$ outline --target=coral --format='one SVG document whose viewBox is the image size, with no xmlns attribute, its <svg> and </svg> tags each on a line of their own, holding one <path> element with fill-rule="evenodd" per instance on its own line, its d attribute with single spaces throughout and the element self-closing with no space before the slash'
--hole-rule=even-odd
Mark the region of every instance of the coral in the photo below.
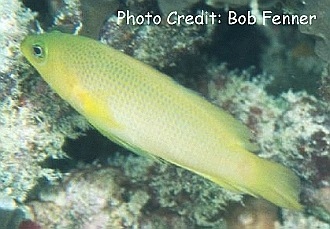
<svg viewBox="0 0 330 229">
<path fill-rule="evenodd" d="M 230 201 L 240 202 L 242 196 L 223 189 L 217 185 L 201 177 L 181 168 L 165 163 L 159 163 L 139 157 L 128 157 L 117 155 L 115 160 L 109 161 L 110 165 L 115 166 L 121 166 L 117 168 L 122 169 L 122 173 L 129 177 L 134 186 L 143 187 L 146 185 L 152 190 L 150 196 L 152 201 L 149 204 L 148 208 L 153 209 L 153 214 L 161 214 L 166 208 L 169 213 L 178 214 L 186 219 L 191 219 L 190 224 L 195 224 L 199 226 L 207 226 L 218 227 L 223 224 L 221 216 L 229 200 Z"/>
<path fill-rule="evenodd" d="M 330 75 L 328 70 L 325 70 L 322 75 L 321 80 L 321 84 L 319 89 L 319 93 L 321 97 L 325 102 L 329 103 L 330 99 Z"/>
<path fill-rule="evenodd" d="M 88 127 L 86 120 L 75 112 L 55 94 L 48 87 L 34 71 L 23 63 L 17 45 L 27 33 L 35 14 L 20 5 L 19 1 L 0 0 L 0 62 L 0 173 L 1 177 L 0 192 L 4 198 L 0 202 L 0 217 L 7 220 L 9 227 L 18 225 L 21 220 L 31 218 L 21 224 L 45 228 L 107 228 L 111 227 L 144 228 L 226 228 L 226 218 L 228 227 L 243 223 L 247 228 L 265 222 L 270 228 L 311 227 L 329 228 L 329 154 L 330 144 L 328 104 L 302 90 L 312 88 L 304 81 L 313 75 L 313 80 L 309 84 L 314 85 L 324 65 L 312 52 L 314 40 L 307 36 L 301 36 L 296 28 L 263 29 L 270 42 L 265 44 L 261 68 L 273 74 L 274 82 L 267 74 L 256 77 L 250 76 L 249 72 L 230 71 L 225 67 L 216 62 L 202 66 L 216 55 L 200 55 L 201 51 L 226 30 L 214 31 L 214 26 L 183 26 L 173 27 L 164 25 L 154 26 L 136 26 L 117 24 L 116 16 L 111 15 L 101 30 L 102 41 L 162 70 L 167 70 L 174 66 L 183 71 L 192 67 L 188 59 L 193 59 L 202 74 L 201 81 L 195 84 L 216 104 L 227 110 L 251 128 L 255 134 L 255 141 L 260 147 L 259 156 L 284 164 L 298 174 L 302 181 L 302 200 L 307 209 L 302 213 L 282 210 L 282 222 L 274 213 L 279 209 L 267 203 L 230 192 L 190 172 L 165 163 L 160 164 L 142 157 L 117 154 L 109 156 L 107 164 L 103 156 L 99 158 L 101 166 L 96 163 L 75 168 L 69 166 L 66 175 L 59 171 L 60 166 L 51 167 L 48 160 L 67 157 L 62 148 L 66 138 L 78 138 Z M 104 11 L 97 18 L 85 19 L 82 12 L 90 10 L 89 1 L 68 1 L 50 0 L 52 7 L 48 15 L 55 26 L 78 32 L 82 24 L 83 31 L 91 29 L 88 22 L 96 21 L 100 25 Z M 329 53 L 327 47 L 327 20 L 317 26 L 308 28 L 306 34 L 321 35 L 317 53 L 322 58 Z M 136 14 L 143 14 L 149 10 L 157 10 L 157 1 L 147 0 L 125 1 L 126 7 Z M 305 8 L 299 8 L 299 1 L 285 1 L 285 6 L 295 12 L 318 12 L 325 0 L 313 5 L 308 0 Z M 304 78 L 298 78 L 303 84 L 297 87 L 297 80 L 287 86 L 286 76 L 291 73 Z M 322 91 L 327 92 L 329 77 L 325 72 Z M 270 95 L 267 90 L 279 87 L 283 89 L 275 91 L 278 96 Z M 25 212 L 18 202 L 28 205 L 31 215 Z M 117 1 L 108 1 L 112 8 L 108 13 L 117 7 Z M 96 37 L 100 28 L 94 27 L 91 37 Z M 259 1 L 268 6 L 278 1 Z M 291 43 L 284 42 L 288 37 L 293 38 Z M 286 90 L 295 85 L 295 92 Z M 158 0 L 161 11 L 166 10 Z M 241 202 L 246 203 L 247 208 L 242 208 Z M 191 81 L 191 74 L 184 77 Z M 214 1 L 206 1 L 217 7 Z M 189 9 L 192 1 L 184 9 Z M 246 1 L 236 1 L 245 5 Z M 43 20 L 40 25 L 46 25 Z"/>
<path fill-rule="evenodd" d="M 66 0 L 62 1 L 54 0 L 48 0 L 48 2 L 50 6 L 49 12 L 53 22 L 52 22 L 56 29 L 57 29 L 71 33 L 77 33 L 81 28 L 82 20 L 81 2 L 78 0 Z"/>
<path fill-rule="evenodd" d="M 23 114 L 24 112 L 20 112 L 17 108 L 17 96 L 19 96 L 19 83 L 20 79 L 18 70 L 19 66 L 24 67 L 19 61 L 19 55 L 17 51 L 19 46 L 19 41 L 27 34 L 27 24 L 36 16 L 28 10 L 21 7 L 20 1 L 1 1 L 0 18 L 1 25 L 0 28 L 2 36 L 0 38 L 0 44 L 1 48 L 0 55 L 0 86 L 1 90 L 0 95 L 0 114 L 1 118 L 0 127 L 0 153 L 1 160 L 0 172 L 2 179 L 0 186 L 1 193 L 5 193 L 11 195 L 21 200 L 27 190 L 22 187 L 30 186 L 29 181 L 24 181 L 25 184 L 20 185 L 20 188 L 15 186 L 15 178 L 20 179 L 20 174 L 16 174 L 17 171 L 22 171 L 21 165 L 15 161 L 15 154 L 18 155 L 20 148 L 26 148 L 26 146 L 14 144 L 20 141 L 19 140 L 25 135 L 20 133 L 23 125 L 29 125 L 26 123 L 15 119 L 17 115 Z M 16 131 L 14 123 L 17 123 L 21 126 Z M 26 178 L 30 176 L 27 174 L 22 177 Z"/>
<path fill-rule="evenodd" d="M 0 2 L 1 6 L 0 11 L 0 64 L 1 62 L 0 68 L 1 80 L 6 81 L 6 82 L 1 82 L 1 92 L 4 87 L 6 92 L 6 90 L 7 78 L 5 74 L 10 72 L 12 73 L 11 78 L 17 77 L 18 56 L 19 56 L 18 48 L 21 40 L 27 33 L 27 25 L 35 18 L 35 13 L 33 13 L 29 10 L 22 7 L 20 1 L 9 1 L 1 0 Z M 7 83 L 11 86 L 12 86 L 12 83 Z"/>
<path fill-rule="evenodd" d="M 23 7 L 19 1 L 2 1 L 0 10 L 1 32 L 0 44 L 1 48 L 1 68 L 0 83 L 1 87 L 0 98 L 0 159 L 1 163 L 0 170 L 1 181 L 0 186 L 0 191 L 1 195 L 7 196 L 15 201 L 22 202 L 27 198 L 28 193 L 38 182 L 42 178 L 51 181 L 61 176 L 59 172 L 49 168 L 45 161 L 49 158 L 63 157 L 66 154 L 61 150 L 65 137 L 69 136 L 74 137 L 79 135 L 79 129 L 87 129 L 87 122 L 75 113 L 64 104 L 60 108 L 57 104 L 53 102 L 56 97 L 40 79 L 31 76 L 32 72 L 22 60 L 22 56 L 19 52 L 19 43 L 28 32 L 28 28 L 35 14 Z M 60 120 L 62 124 L 52 127 L 52 124 Z M 57 101 L 63 103 L 57 96 Z"/>
<path fill-rule="evenodd" d="M 118 7 L 120 1 L 114 0 L 96 0 L 98 1 L 84 0 L 79 1 L 77 0 L 68 0 L 64 1 L 54 0 L 47 0 L 49 7 L 49 17 L 53 18 L 53 24 L 56 29 L 70 33 L 78 32 L 82 35 L 90 37 L 98 40 L 100 30 L 102 25 L 108 16 L 115 11 Z"/>
<path fill-rule="evenodd" d="M 123 199 L 123 189 L 118 185 L 125 180 L 116 170 L 110 168 L 104 169 L 91 168 L 80 171 L 72 172 L 70 176 L 64 179 L 63 186 L 52 187 L 40 193 L 40 197 L 43 202 L 32 202 L 28 204 L 33 210 L 35 221 L 39 223 L 44 228 L 107 228 L 112 227 L 116 228 L 127 227 L 131 227 L 138 224 L 137 219 L 140 213 L 141 208 L 148 199 L 147 194 L 142 191 L 138 191 L 130 195 L 128 200 Z"/>
<path fill-rule="evenodd" d="M 54 17 L 53 28 L 70 33 L 77 33 L 97 39 L 100 37 L 100 40 L 105 43 L 151 65 L 159 68 L 163 68 L 176 65 L 179 60 L 187 56 L 192 57 L 197 55 L 200 47 L 206 44 L 210 41 L 214 27 L 211 25 L 200 27 L 202 26 L 168 26 L 164 24 L 155 26 L 142 25 L 138 26 L 122 24 L 117 24 L 117 15 L 112 14 L 118 7 L 118 1 L 100 0 L 96 1 L 84 0 L 80 2 L 76 0 L 66 1 L 58 3 L 58 0 L 49 0 L 50 10 L 52 16 Z M 124 9 L 128 8 L 131 15 L 143 15 L 150 10 L 152 13 L 157 6 L 155 1 L 151 0 L 145 0 L 141 1 L 126 1 L 126 5 Z"/>
<path fill-rule="evenodd" d="M 308 229 L 313 228 L 322 229 L 329 229 L 329 223 L 323 222 L 316 218 L 312 216 L 307 216 L 302 213 L 297 212 L 293 212 L 285 210 L 284 210 L 282 214 L 283 219 L 284 219 L 282 223 L 277 223 L 276 225 L 276 229 L 284 229 L 291 228 Z"/>
<path fill-rule="evenodd" d="M 313 193 L 329 187 L 330 181 L 329 166 L 330 156 L 329 152 L 330 146 L 330 140 L 328 108 L 327 104 L 304 92 L 293 93 L 289 91 L 276 98 L 266 93 L 265 88 L 271 81 L 266 79 L 265 76 L 256 78 L 252 81 L 247 81 L 249 74 L 239 78 L 235 76 L 235 73 L 228 73 L 224 67 L 210 69 L 210 75 L 217 75 L 210 84 L 210 96 L 216 103 L 232 113 L 253 130 L 255 134 L 255 140 L 260 147 L 259 156 L 279 162 L 294 170 L 300 177 L 303 181 L 302 190 L 303 201 L 307 208 L 311 209 L 318 205 L 318 212 L 310 210 L 316 215 L 326 221 L 329 214 L 323 204 L 326 199 L 326 195 L 322 195 L 322 200 L 316 202 Z"/>
<path fill-rule="evenodd" d="M 35 186 L 39 178 L 45 176 L 49 179 L 58 176 L 49 170 L 42 168 L 40 163 L 44 161 L 48 156 L 47 151 L 52 152 L 52 144 L 56 145 L 56 144 L 60 145 L 61 140 L 58 136 L 50 134 L 45 131 L 48 127 L 46 123 L 35 120 L 39 117 L 29 111 L 31 110 L 24 107 L 18 109 L 14 106 L 2 104 L 1 111 L 1 117 L 0 134 L 1 144 L 0 148 L 1 154 L 1 160 L 2 164 L 0 170 L 2 181 L 0 185 L 0 191 L 20 201 L 24 201 L 26 197 L 27 192 Z"/>
<path fill-rule="evenodd" d="M 20 202 L 24 201 L 28 192 L 37 184 L 40 178 L 45 178 L 50 181 L 60 177 L 60 173 L 56 172 L 52 169 L 48 168 L 45 162 L 48 158 L 60 158 L 66 155 L 61 149 L 66 137 L 75 137 L 79 136 L 79 129 L 87 129 L 88 125 L 86 121 L 65 104 L 56 96 L 50 90 L 39 78 L 26 77 L 20 84 L 18 88 L 19 92 L 18 98 L 11 95 L 7 95 L 7 99 L 1 103 L 0 112 L 1 121 L 0 126 L 0 150 L 1 164 L 0 171 L 2 179 L 0 186 L 0 191 Z M 55 127 L 52 125 L 57 122 L 61 123 Z M 57 99 L 62 105 L 54 103 Z M 39 93 L 45 93 L 41 97 Z"/>
<path fill-rule="evenodd" d="M 25 208 L 17 205 L 14 200 L 9 197 L 2 194 L 0 194 L 0 209 L 1 223 L 0 228 L 3 229 L 12 229 L 17 228 L 20 223 L 24 218 L 28 217 L 28 214 Z"/>
<path fill-rule="evenodd" d="M 51 186 L 40 193 L 39 200 L 28 203 L 34 216 L 34 220 L 45 228 L 70 228 L 74 225 L 79 228 L 109 228 L 110 226 L 118 228 L 142 228 L 147 227 L 156 228 L 172 228 L 181 225 L 180 229 L 200 226 L 223 227 L 224 223 L 221 217 L 228 200 L 239 201 L 242 197 L 233 194 L 206 180 L 185 170 L 166 164 L 159 164 L 146 158 L 134 156 L 122 156 L 118 154 L 110 160 L 110 167 L 99 167 L 91 166 L 80 168 L 80 170 L 74 171 L 64 179 L 62 184 L 56 187 Z"/>
<path fill-rule="evenodd" d="M 144 62 L 157 68 L 162 69 L 179 65 L 179 60 L 198 57 L 199 52 L 199 48 L 205 46 L 210 41 L 214 26 L 209 26 L 201 27 L 192 25 L 190 26 L 172 26 L 162 25 L 152 26 L 148 25 L 134 26 L 131 24 L 117 24 L 117 15 L 112 15 L 105 24 L 100 35 L 101 41 L 134 57 Z M 143 14 L 146 12 L 131 12 L 131 14 Z"/>
<path fill-rule="evenodd" d="M 8 100 L 8 97 L 17 97 L 19 91 L 18 89 L 20 68 L 27 68 L 27 65 L 21 64 L 20 60 L 19 47 L 20 42 L 27 33 L 28 32 L 27 27 L 29 23 L 33 20 L 36 14 L 31 12 L 31 11 L 22 7 L 20 1 L 9 1 L 1 0 L 0 2 L 1 6 L 0 11 L 0 79 L 0 102 L 1 104 Z"/>
</svg>

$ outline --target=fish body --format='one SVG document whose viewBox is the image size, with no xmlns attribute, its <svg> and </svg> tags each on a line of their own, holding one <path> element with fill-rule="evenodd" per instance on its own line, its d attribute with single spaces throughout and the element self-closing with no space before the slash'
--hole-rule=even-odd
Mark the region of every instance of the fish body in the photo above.
<svg viewBox="0 0 330 229">
<path fill-rule="evenodd" d="M 258 197 L 262 197 L 282 207 L 293 209 L 301 209 L 298 199 L 299 189 L 299 179 L 293 172 L 281 165 L 258 157 L 250 151 L 258 150 L 256 146 L 249 141 L 250 131 L 244 126 L 223 110 L 213 105 L 195 93 L 179 85 L 166 75 L 135 59 L 97 41 L 88 38 L 55 32 L 43 34 L 27 36 L 20 46 L 24 55 L 37 70 L 44 79 L 62 98 L 68 102 L 104 135 L 113 141 L 139 154 L 154 158 L 160 158 L 198 174 L 230 190 L 246 193 Z"/>
</svg>

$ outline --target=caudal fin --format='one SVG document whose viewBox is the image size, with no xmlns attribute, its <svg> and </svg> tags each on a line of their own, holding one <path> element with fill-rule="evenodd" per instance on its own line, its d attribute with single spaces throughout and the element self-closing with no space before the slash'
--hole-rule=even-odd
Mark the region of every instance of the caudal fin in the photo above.
<svg viewBox="0 0 330 229">
<path fill-rule="evenodd" d="M 299 202 L 300 182 L 299 178 L 292 171 L 285 167 L 279 164 L 272 162 L 259 158 L 258 163 L 256 163 L 256 178 L 254 184 L 253 190 L 253 194 L 260 196 L 281 207 L 297 210 L 301 210 L 302 206 Z"/>
</svg>

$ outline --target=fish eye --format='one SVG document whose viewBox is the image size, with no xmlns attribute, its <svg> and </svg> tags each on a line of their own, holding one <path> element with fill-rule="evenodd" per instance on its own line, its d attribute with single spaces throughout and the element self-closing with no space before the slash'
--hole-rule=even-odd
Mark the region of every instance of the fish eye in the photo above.
<svg viewBox="0 0 330 229">
<path fill-rule="evenodd" d="M 43 58 L 44 56 L 44 52 L 43 48 L 39 45 L 33 45 L 33 55 L 38 58 Z"/>
</svg>

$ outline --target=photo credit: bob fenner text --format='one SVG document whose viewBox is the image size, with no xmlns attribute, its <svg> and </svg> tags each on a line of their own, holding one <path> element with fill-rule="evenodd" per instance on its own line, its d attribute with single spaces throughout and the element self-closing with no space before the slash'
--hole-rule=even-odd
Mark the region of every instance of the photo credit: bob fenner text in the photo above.
<svg viewBox="0 0 330 229">
<path fill-rule="evenodd" d="M 158 25 L 162 24 L 173 25 L 196 25 L 219 24 L 226 23 L 229 25 L 267 25 L 271 24 L 276 25 L 312 25 L 317 18 L 315 14 L 308 15 L 286 14 L 275 14 L 270 10 L 266 10 L 262 11 L 257 15 L 252 14 L 251 11 L 247 11 L 246 14 L 238 14 L 235 10 L 230 10 L 224 15 L 202 10 L 197 14 L 181 14 L 176 11 L 172 11 L 166 15 L 153 14 L 149 12 L 142 14 L 137 15 L 131 14 L 129 10 L 124 11 L 120 10 L 117 13 L 117 24 L 138 25 Z M 226 18 L 224 21 L 224 16 Z"/>
</svg>

